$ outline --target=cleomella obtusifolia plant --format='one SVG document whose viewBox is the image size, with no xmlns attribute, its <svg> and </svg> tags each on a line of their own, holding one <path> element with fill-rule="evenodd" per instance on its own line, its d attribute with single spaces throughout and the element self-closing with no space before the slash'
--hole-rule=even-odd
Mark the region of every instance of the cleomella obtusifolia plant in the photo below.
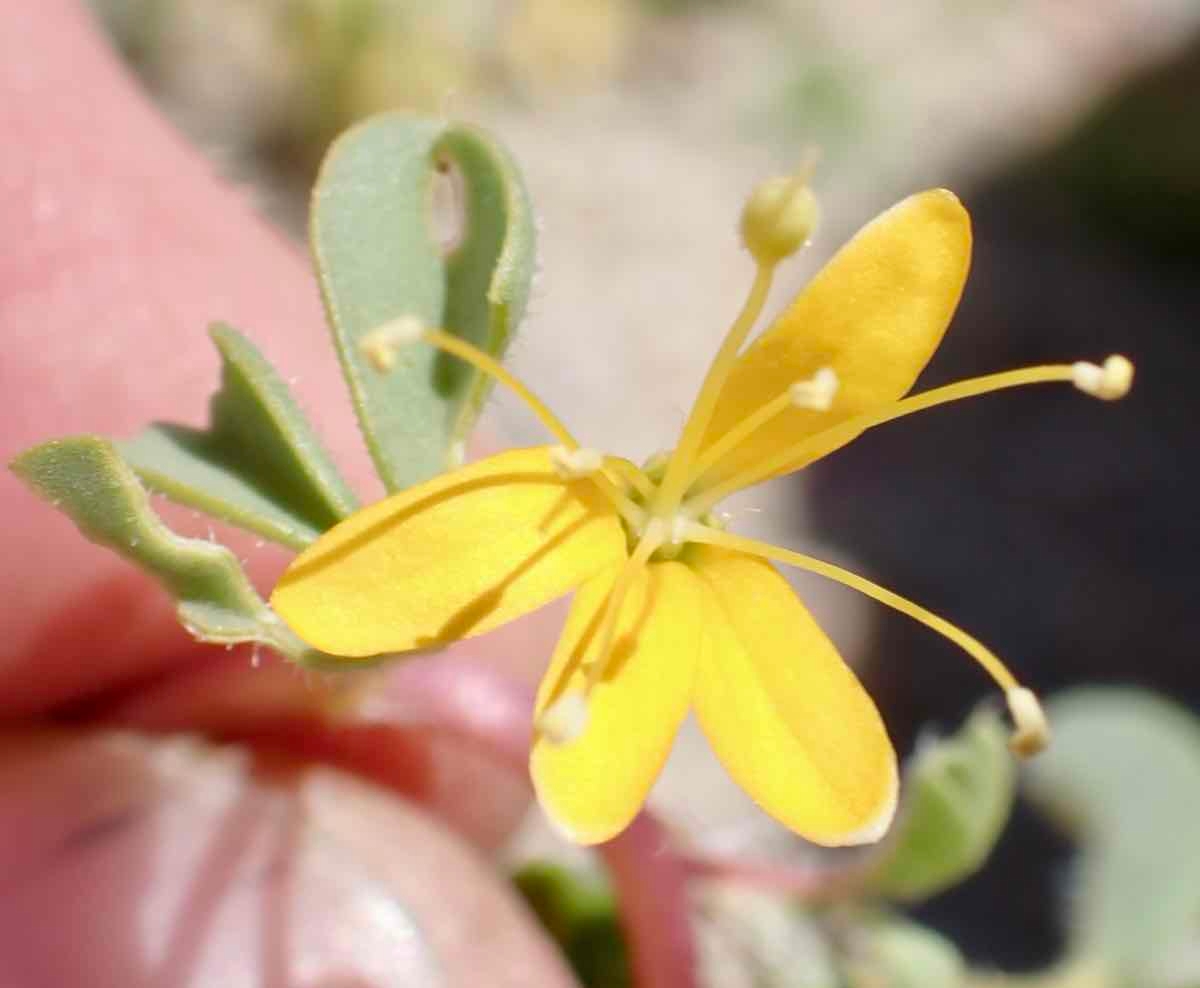
<svg viewBox="0 0 1200 988">
<path fill-rule="evenodd" d="M 281 378 L 245 338 L 227 325 L 211 329 L 224 369 L 206 430 L 159 424 L 124 442 L 86 436 L 52 441 L 18 456 L 12 469 L 75 520 L 83 533 L 146 568 L 175 597 L 183 625 L 205 642 L 264 644 L 297 664 L 350 672 L 480 635 L 566 594 L 575 596 L 536 698 L 529 771 L 548 820 L 573 841 L 590 845 L 612 840 L 635 820 L 689 710 L 732 777 L 774 818 L 808 840 L 828 846 L 878 842 L 891 829 L 901 791 L 895 754 L 875 705 L 781 574 L 779 564 L 823 575 L 902 612 L 959 645 L 1002 689 L 1014 724 L 1011 749 L 1028 756 L 1045 746 L 1050 732 L 1038 700 L 985 644 L 924 607 L 829 562 L 733 533 L 718 508 L 728 495 L 802 469 L 877 425 L 959 399 L 1027 385 L 1065 383 L 1104 401 L 1121 398 L 1134 373 L 1124 356 L 1006 371 L 910 394 L 954 314 L 970 264 L 969 215 L 951 192 L 933 189 L 907 198 L 861 229 L 766 330 L 753 340 L 777 268 L 810 240 L 819 212 L 807 173 L 769 179 L 752 192 L 742 213 L 741 234 L 756 269 L 745 302 L 719 347 L 674 447 L 641 465 L 586 445 L 501 360 L 525 307 L 534 258 L 532 213 L 518 171 L 504 149 L 475 129 L 388 114 L 355 127 L 332 146 L 315 189 L 310 241 L 334 341 L 369 452 L 389 494 L 361 508 Z M 996 714 L 979 713 L 958 737 L 912 763 L 902 824 L 845 886 L 861 898 L 920 898 L 957 881 L 980 864 L 1007 817 L 1015 775 Z M 174 535 L 150 510 L 150 490 L 298 551 L 266 603 L 226 547 Z M 464 446 L 490 388 L 497 382 L 516 393 L 545 427 L 551 442 L 461 465 Z M 443 242 L 431 217 L 435 191 L 447 171 L 455 174 L 463 222 L 452 245 Z"/>
<path fill-rule="evenodd" d="M 974 658 L 1002 689 L 1016 724 L 1012 748 L 1025 756 L 1043 748 L 1049 732 L 1036 697 L 981 642 L 916 603 L 826 561 L 732 533 L 716 511 L 724 497 L 799 470 L 875 426 L 939 404 L 1022 385 L 1064 382 L 1105 401 L 1122 397 L 1132 382 L 1132 365 L 1124 358 L 1010 370 L 905 397 L 938 344 L 957 304 L 969 266 L 971 225 L 958 199 L 942 189 L 916 194 L 883 213 L 847 244 L 765 333 L 747 346 L 779 264 L 807 242 L 816 220 L 816 204 L 804 175 L 768 180 L 749 197 L 741 231 L 757 269 L 747 300 L 719 348 L 675 446 L 643 466 L 583 445 L 535 393 L 487 352 L 408 313 L 367 334 L 360 347 L 381 375 L 395 372 L 401 355 L 433 349 L 463 362 L 519 395 L 552 436 L 551 445 L 514 450 L 448 472 L 360 511 L 322 536 L 293 562 L 270 597 L 275 611 L 303 641 L 330 654 L 358 657 L 428 650 L 483 633 L 573 591 L 572 608 L 538 695 L 530 774 L 547 817 L 573 842 L 596 844 L 621 833 L 642 806 L 687 713 L 693 709 L 719 760 L 763 809 L 802 837 L 829 846 L 875 842 L 887 831 L 897 806 L 898 775 L 894 753 L 875 705 L 773 564 L 790 565 L 848 585 L 943 634 Z"/>
</svg>

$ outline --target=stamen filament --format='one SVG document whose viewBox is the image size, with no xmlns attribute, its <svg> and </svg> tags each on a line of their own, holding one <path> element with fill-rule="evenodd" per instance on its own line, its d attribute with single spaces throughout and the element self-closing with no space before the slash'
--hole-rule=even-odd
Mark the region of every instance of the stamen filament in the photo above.
<svg viewBox="0 0 1200 988">
<path fill-rule="evenodd" d="M 943 404 L 996 391 L 1037 383 L 1074 383 L 1077 373 L 1073 365 L 1044 365 L 992 374 L 953 383 L 921 393 L 846 419 L 835 425 L 808 436 L 740 472 L 725 478 L 688 501 L 688 514 L 697 517 L 709 511 L 723 499 L 738 491 L 770 479 L 794 463 L 803 463 L 853 439 L 865 430 L 914 413 Z"/>
<path fill-rule="evenodd" d="M 739 422 L 706 449 L 696 459 L 690 471 L 689 486 L 702 476 L 712 465 L 763 426 L 793 406 L 789 391 L 784 391 Z"/>
<path fill-rule="evenodd" d="M 619 516 L 630 526 L 635 530 L 640 530 L 645 523 L 646 513 L 644 509 L 635 503 L 618 489 L 603 473 L 589 474 L 588 479 L 610 503 Z"/>
<path fill-rule="evenodd" d="M 588 699 L 592 690 L 602 678 L 609 665 L 621 608 L 635 577 L 666 538 L 666 526 L 659 520 L 652 520 L 633 552 L 625 562 L 610 588 L 595 640 L 600 643 L 591 660 L 584 659 L 584 682 L 582 688 L 574 687 L 568 689 L 546 707 L 538 717 L 535 726 L 536 731 L 554 744 L 570 744 L 582 735 L 588 723 Z"/>
<path fill-rule="evenodd" d="M 664 477 L 651 507 L 653 515 L 662 518 L 674 515 L 688 484 L 693 462 L 710 423 L 721 391 L 736 361 L 742 346 L 761 313 L 771 286 L 774 270 L 774 263 L 759 263 L 753 284 L 741 311 L 728 332 L 709 369 L 682 432 L 679 442 L 668 463 Z"/>
<path fill-rule="evenodd" d="M 633 530 L 638 531 L 644 526 L 646 517 L 645 509 L 633 501 L 603 473 L 609 462 L 617 458 L 603 456 L 599 451 L 588 447 L 577 447 L 573 449 L 560 445 L 549 449 L 551 462 L 558 474 L 565 479 L 585 479 L 591 481 L 610 502 L 618 513 Z"/>
<path fill-rule="evenodd" d="M 546 404 L 498 361 L 485 352 L 456 336 L 439 329 L 425 329 L 423 340 L 441 350 L 455 356 L 506 385 L 525 403 L 539 420 L 562 444 L 570 449 L 578 449 L 579 443 Z"/>
<path fill-rule="evenodd" d="M 792 407 L 802 407 L 817 411 L 828 411 L 837 389 L 837 377 L 830 368 L 822 368 L 809 380 L 797 382 L 739 422 L 703 451 L 696 459 L 690 472 L 689 487 L 707 471 L 716 462 L 763 426 Z"/>
<path fill-rule="evenodd" d="M 782 563 L 819 575 L 854 589 L 873 599 L 918 621 L 959 646 L 987 672 L 1007 695 L 1022 686 L 997 656 L 971 635 L 925 608 L 848 570 L 810 556 L 767 543 L 747 538 L 692 522 L 685 530 L 688 541 L 712 545 Z"/>
<path fill-rule="evenodd" d="M 580 449 L 580 444 L 546 404 L 495 358 L 454 334 L 439 329 L 424 327 L 414 317 L 406 316 L 385 324 L 368 333 L 360 342 L 360 347 L 380 371 L 390 370 L 396 349 L 421 341 L 454 356 L 508 387 L 525 403 L 539 420 L 570 453 Z M 632 526 L 639 527 L 644 523 L 645 511 L 624 494 L 602 472 L 596 471 L 587 477 L 611 503 L 615 511 Z"/>
<path fill-rule="evenodd" d="M 657 519 L 652 519 L 647 525 L 644 533 L 615 580 L 609 594 L 598 635 L 599 647 L 586 669 L 586 690 L 590 691 L 603 676 L 609 664 L 621 607 L 637 574 L 646 564 L 653 553 L 664 544 L 668 535 L 665 524 Z"/>
<path fill-rule="evenodd" d="M 647 476 L 634 464 L 622 458 L 613 456 L 606 456 L 604 462 L 605 468 L 617 473 L 643 498 L 648 499 L 652 497 L 656 489 Z"/>
</svg>

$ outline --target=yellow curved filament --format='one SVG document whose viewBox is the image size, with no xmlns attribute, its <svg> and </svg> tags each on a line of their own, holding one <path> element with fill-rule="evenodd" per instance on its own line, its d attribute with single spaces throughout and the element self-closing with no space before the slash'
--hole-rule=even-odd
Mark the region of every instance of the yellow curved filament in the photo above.
<svg viewBox="0 0 1200 988">
<path fill-rule="evenodd" d="M 604 461 L 605 468 L 618 475 L 644 499 L 649 499 L 654 495 L 656 488 L 644 472 L 634 464 L 622 458 L 613 456 L 605 456 Z"/>
<path fill-rule="evenodd" d="M 524 402 L 543 425 L 568 449 L 577 449 L 580 444 L 546 404 L 495 358 L 459 337 L 443 330 L 427 328 L 421 333 L 421 339 L 438 349 L 451 354 L 508 387 Z"/>
<path fill-rule="evenodd" d="M 773 399 L 761 406 L 726 432 L 715 442 L 708 447 L 696 458 L 689 473 L 688 486 L 692 485 L 716 462 L 756 431 L 794 405 L 790 390 L 786 390 Z"/>
<path fill-rule="evenodd" d="M 782 563 L 819 575 L 854 589 L 873 599 L 918 621 L 953 642 L 974 659 L 1006 693 L 1019 687 L 1019 683 L 1002 661 L 989 649 L 968 633 L 923 607 L 856 574 L 830 563 L 768 543 L 743 537 L 696 523 L 686 525 L 682 534 L 688 541 L 712 545 Z"/>
<path fill-rule="evenodd" d="M 493 357 L 460 337 L 441 329 L 421 327 L 414 340 L 407 339 L 408 326 L 401 330 L 402 335 L 396 342 L 389 342 L 388 328 L 391 324 L 387 324 L 364 339 L 364 346 L 369 349 L 378 347 L 397 348 L 419 340 L 456 357 L 509 388 L 526 404 L 537 418 L 567 450 L 579 450 L 580 444 L 561 421 L 537 395 Z M 644 519 L 645 511 L 624 494 L 600 470 L 586 476 L 611 503 L 615 511 L 632 526 L 639 526 Z"/>
<path fill-rule="evenodd" d="M 1031 384 L 1073 382 L 1075 372 L 1072 365 L 1045 365 L 992 374 L 957 382 L 927 391 L 846 419 L 829 428 L 807 436 L 746 470 L 731 476 L 707 489 L 702 488 L 687 503 L 688 514 L 697 517 L 709 511 L 719 502 L 735 492 L 772 478 L 793 463 L 805 463 L 809 458 L 849 441 L 867 429 L 939 405 L 987 393 Z"/>
</svg>

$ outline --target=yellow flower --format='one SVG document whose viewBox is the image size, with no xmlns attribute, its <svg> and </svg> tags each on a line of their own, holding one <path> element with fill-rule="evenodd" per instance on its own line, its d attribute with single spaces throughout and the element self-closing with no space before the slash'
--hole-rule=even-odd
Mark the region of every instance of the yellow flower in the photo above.
<svg viewBox="0 0 1200 988">
<path fill-rule="evenodd" d="M 966 633 L 908 600 L 827 562 L 727 532 L 712 513 L 718 502 L 735 491 L 802 468 L 879 423 L 958 398 L 1029 383 L 1064 381 L 1105 399 L 1127 391 L 1133 370 L 1126 359 L 1029 368 L 975 379 L 904 398 L 938 344 L 954 312 L 967 274 L 971 241 L 969 217 L 953 194 L 939 189 L 909 197 L 874 220 L 833 258 L 766 333 L 744 346 L 765 302 L 776 263 L 804 243 L 815 221 L 815 204 L 802 180 L 764 182 L 743 213 L 743 237 L 759 268 L 749 298 L 714 359 L 674 451 L 641 467 L 581 446 L 545 405 L 496 361 L 450 334 L 401 319 L 373 333 L 367 349 L 385 370 L 400 346 L 422 341 L 456 355 L 517 391 L 556 437 L 559 445 L 509 451 L 453 471 L 364 509 L 331 530 L 294 561 L 271 597 L 276 611 L 307 643 L 333 654 L 356 657 L 434 648 L 483 633 L 574 590 L 566 626 L 538 692 L 531 772 L 539 800 L 552 821 L 579 843 L 600 842 L 620 833 L 640 808 L 690 709 L 731 775 L 771 815 L 807 839 L 831 846 L 875 841 L 887 830 L 897 803 L 895 754 L 872 700 L 772 563 L 792 565 L 836 580 L 910 615 L 962 646 L 1004 689 L 1017 726 L 1013 747 L 1029 754 L 1048 738 L 1039 704 L 990 651 Z"/>
</svg>

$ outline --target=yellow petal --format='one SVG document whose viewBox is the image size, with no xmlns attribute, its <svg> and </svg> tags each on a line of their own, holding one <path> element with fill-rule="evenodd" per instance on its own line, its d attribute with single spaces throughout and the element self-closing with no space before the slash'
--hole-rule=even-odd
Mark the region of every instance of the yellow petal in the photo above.
<svg viewBox="0 0 1200 988">
<path fill-rule="evenodd" d="M 907 198 L 869 223 L 825 266 L 768 331 L 740 358 L 723 390 L 705 440 L 707 446 L 758 407 L 826 366 L 836 373 L 839 386 L 831 409 L 825 413 L 794 407 L 770 422 L 712 467 L 709 479 L 723 478 L 849 416 L 895 400 L 907 393 L 939 344 L 958 303 L 969 267 L 971 244 L 970 217 L 952 192 L 932 189 Z M 811 455 L 779 472 L 795 470 L 817 457 Z"/>
<path fill-rule="evenodd" d="M 713 547 L 697 547 L 690 564 L 711 591 L 709 640 L 698 669 L 694 694 L 697 716 L 716 754 L 733 777 L 763 809 L 802 837 L 831 847 L 879 840 L 894 816 L 898 786 L 895 754 L 875 705 L 784 579 L 765 561 Z"/>
<path fill-rule="evenodd" d="M 633 819 L 657 777 L 689 708 L 697 657 L 701 646 L 701 585 L 687 567 L 677 562 L 650 563 L 637 577 L 622 607 L 611 664 L 588 698 L 586 723 L 578 739 L 559 745 L 544 737 L 536 737 L 531 756 L 531 775 L 540 803 L 551 821 L 577 843 L 594 844 L 615 836 Z M 559 697 L 582 688 L 584 679 L 579 662 L 596 643 L 597 629 L 614 575 L 611 571 L 588 582 L 578 592 L 561 639 L 537 696 L 538 714 Z"/>
<path fill-rule="evenodd" d="M 590 576 L 625 556 L 625 539 L 620 521 L 593 485 L 586 480 L 564 481 L 555 471 L 546 448 L 509 451 L 436 478 L 363 509 L 325 534 L 291 564 L 274 591 L 270 602 L 284 621 L 307 643 L 332 654 L 353 657 L 435 646 L 488 631 L 570 591 Z"/>
</svg>

